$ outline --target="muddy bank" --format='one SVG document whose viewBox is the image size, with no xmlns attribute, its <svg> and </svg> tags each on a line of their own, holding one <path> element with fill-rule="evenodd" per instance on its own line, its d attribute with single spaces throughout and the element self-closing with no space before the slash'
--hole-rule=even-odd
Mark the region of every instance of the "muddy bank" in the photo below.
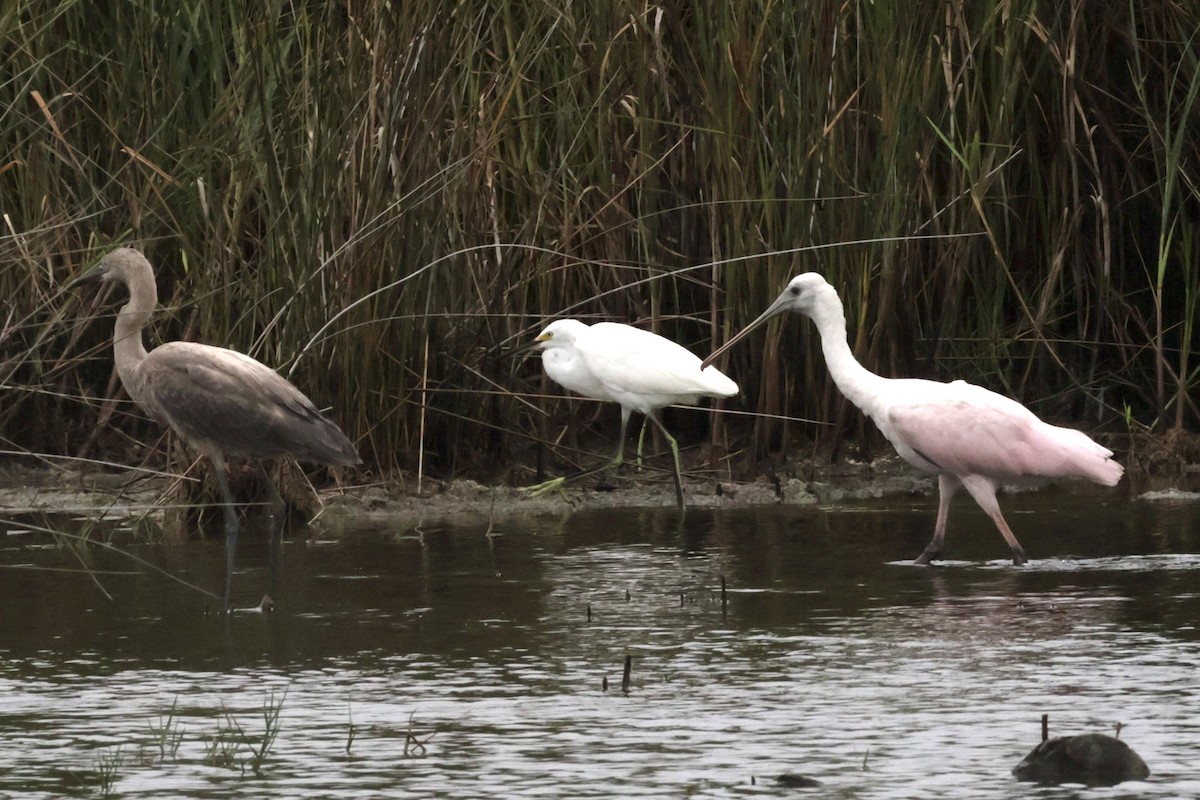
<svg viewBox="0 0 1200 800">
<path fill-rule="evenodd" d="M 487 486 L 471 480 L 425 481 L 423 491 L 391 485 L 350 489 L 336 496 L 327 496 L 322 520 L 354 522 L 375 519 L 406 519 L 421 520 L 478 518 L 491 519 L 541 515 L 563 515 L 577 510 L 618 507 L 675 507 L 675 495 L 670 479 L 650 481 L 628 468 L 616 477 L 590 477 L 566 485 L 563 490 L 532 497 L 514 486 Z M 885 459 L 870 465 L 843 464 L 809 468 L 809 478 L 791 477 L 774 481 L 763 476 L 751 481 L 685 480 L 684 491 L 688 508 L 725 508 L 786 503 L 798 505 L 834 503 L 859 499 L 933 493 L 936 483 L 896 459 Z"/>
<path fill-rule="evenodd" d="M 437 522 L 568 514 L 577 510 L 612 507 L 674 507 L 675 495 L 670 480 L 650 479 L 627 466 L 617 477 L 590 477 L 566 485 L 563 490 L 533 497 L 515 487 L 489 486 L 470 480 L 439 481 L 426 478 L 418 489 L 415 475 L 404 474 L 374 483 L 323 487 L 316 491 L 314 527 L 333 533 L 386 521 L 391 525 L 412 526 Z M 176 502 L 178 478 L 139 470 L 111 471 L 13 467 L 0 468 L 0 514 L 49 512 L 77 513 L 98 518 L 139 517 L 161 520 L 163 506 Z M 896 458 L 884 458 L 872 463 L 804 464 L 789 472 L 793 477 L 747 481 L 685 480 L 685 494 L 689 507 L 731 507 L 778 504 L 831 504 L 869 498 L 932 493 L 937 485 Z"/>
<path fill-rule="evenodd" d="M 467 479 L 444 481 L 426 478 L 419 485 L 415 475 L 403 473 L 370 483 L 353 483 L 353 475 L 344 484 L 286 490 L 285 495 L 309 494 L 313 529 L 326 536 L 382 524 L 408 528 L 448 521 L 461 523 L 538 516 L 561 516 L 579 510 L 618 507 L 674 507 L 675 497 L 670 479 L 655 471 L 640 472 L 626 464 L 616 476 L 592 476 L 566 485 L 563 490 L 533 497 L 512 486 L 486 485 Z M 935 509 L 936 482 L 890 453 L 869 463 L 843 459 L 833 463 L 810 460 L 790 462 L 773 475 L 746 481 L 685 479 L 685 494 L 689 508 L 729 508 L 778 504 L 825 505 L 901 496 L 927 496 Z M 161 524 L 165 507 L 181 503 L 178 482 L 199 480 L 137 469 L 109 470 L 10 467 L 0 467 L 0 514 L 51 512 L 80 514 L 91 518 L 144 517 Z M 1104 490 L 1079 482 L 1064 482 L 1079 491 L 1114 491 L 1151 500 L 1200 500 L 1187 473 L 1157 479 L 1141 479 L 1133 486 L 1128 478 L 1115 490 Z"/>
</svg>

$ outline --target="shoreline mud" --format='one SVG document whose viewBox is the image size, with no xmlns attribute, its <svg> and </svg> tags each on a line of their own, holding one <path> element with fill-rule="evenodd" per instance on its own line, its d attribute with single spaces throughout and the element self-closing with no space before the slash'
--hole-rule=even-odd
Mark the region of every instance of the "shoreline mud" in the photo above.
<svg viewBox="0 0 1200 800">
<path fill-rule="evenodd" d="M 404 474 L 369 483 L 325 486 L 316 491 L 314 527 L 349 529 L 387 521 L 402 525 L 449 521 L 489 520 L 565 514 L 583 510 L 620 507 L 673 508 L 676 502 L 670 479 L 651 479 L 628 468 L 614 476 L 590 477 L 568 484 L 560 491 L 531 496 L 517 487 L 485 484 L 469 479 L 440 480 L 424 478 L 419 492 L 415 476 Z M 743 480 L 685 479 L 685 499 L 689 508 L 730 508 L 779 504 L 812 505 L 897 496 L 932 496 L 936 483 L 897 459 L 884 457 L 871 463 L 801 464 L 787 470 L 788 478 Z M 144 516 L 160 520 L 179 477 L 133 469 L 30 468 L 10 465 L 0 468 L 0 513 L 82 513 L 110 519 Z"/>
<path fill-rule="evenodd" d="M 671 481 L 627 467 L 615 476 L 590 477 L 566 485 L 563 490 L 532 497 L 517 487 L 485 484 L 469 479 L 441 480 L 425 478 L 418 492 L 416 476 L 405 473 L 370 483 L 331 485 L 313 491 L 313 529 L 326 536 L 384 524 L 405 527 L 442 523 L 467 523 L 566 515 L 578 511 L 609 508 L 674 508 L 675 500 Z M 691 478 L 685 481 L 685 498 L 689 508 L 720 509 L 768 505 L 827 506 L 888 498 L 915 497 L 930 501 L 936 496 L 936 482 L 891 454 L 867 463 L 843 459 L 833 463 L 806 460 L 785 465 L 774 479 L 763 476 L 744 481 Z M 8 464 L 0 468 L 0 515 L 69 513 L 110 520 L 146 517 L 161 525 L 167 509 L 172 507 L 178 476 L 135 469 L 32 468 Z M 1147 500 L 1200 501 L 1191 481 L 1159 480 L 1131 489 L 1125 481 L 1117 491 Z M 1069 481 L 1053 485 L 1075 491 L 1109 491 Z"/>
</svg>

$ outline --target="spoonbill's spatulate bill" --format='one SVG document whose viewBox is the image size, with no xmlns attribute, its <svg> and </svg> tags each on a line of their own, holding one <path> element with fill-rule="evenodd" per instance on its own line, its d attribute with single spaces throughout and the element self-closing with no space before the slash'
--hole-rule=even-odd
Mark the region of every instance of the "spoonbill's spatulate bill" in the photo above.
<svg viewBox="0 0 1200 800">
<path fill-rule="evenodd" d="M 293 385 L 262 363 L 233 350 L 190 342 L 170 342 L 147 352 L 141 335 L 157 304 L 157 289 L 152 266 L 139 250 L 122 247 L 109 254 L 75 282 L 117 282 L 125 285 L 130 298 L 117 314 L 114 337 L 115 366 L 125 390 L 140 407 L 212 461 L 223 500 L 226 538 L 227 569 L 224 602 L 227 611 L 239 526 L 227 479 L 226 456 L 249 458 L 271 497 L 275 521 L 271 545 L 276 548 L 284 520 L 284 503 L 260 460 L 289 455 L 306 462 L 346 466 L 361 463 L 354 446 L 335 424 L 320 414 L 311 401 Z"/>
<path fill-rule="evenodd" d="M 890 379 L 873 374 L 856 361 L 848 345 L 843 307 L 835 289 L 818 273 L 805 273 L 794 278 L 765 312 L 703 361 L 706 366 L 776 314 L 792 311 L 808 316 L 817 325 L 827 366 L 841 393 L 871 418 L 904 459 L 925 472 L 939 476 L 939 508 L 933 539 L 915 562 L 924 565 L 942 554 L 950 499 L 963 486 L 995 523 L 1011 549 L 1015 565 L 1026 562 L 1026 554 L 1000 512 L 995 492 L 1002 483 L 1036 482 L 1043 479 L 1078 477 L 1108 486 L 1117 485 L 1124 471 L 1112 458 L 1113 453 L 1080 431 L 1046 424 L 1017 401 L 960 380 L 947 383 L 920 379 Z"/>
<path fill-rule="evenodd" d="M 602 467 L 547 481 L 528 488 L 534 494 L 561 486 L 564 482 L 622 464 L 627 423 L 633 410 L 643 414 L 660 429 L 672 450 L 676 496 L 679 507 L 684 507 L 680 460 L 677 443 L 656 415 L 660 408 L 675 404 L 695 405 L 703 397 L 728 397 L 737 394 L 739 386 L 714 367 L 702 368 L 699 358 L 677 343 L 656 334 L 624 324 L 604 322 L 589 325 L 577 320 L 565 319 L 550 323 L 535 340 L 534 346 L 541 350 L 543 366 L 547 375 L 566 389 L 589 398 L 617 403 L 621 408 L 620 436 L 615 457 Z"/>
</svg>

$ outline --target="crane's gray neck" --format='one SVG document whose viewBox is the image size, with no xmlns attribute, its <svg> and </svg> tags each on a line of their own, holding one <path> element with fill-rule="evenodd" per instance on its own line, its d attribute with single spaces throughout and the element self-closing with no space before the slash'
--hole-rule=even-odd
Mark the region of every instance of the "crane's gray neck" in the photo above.
<svg viewBox="0 0 1200 800">
<path fill-rule="evenodd" d="M 148 355 L 143 343 L 142 330 L 149 320 L 157 304 L 157 290 L 153 275 L 142 276 L 127 287 L 130 294 L 129 300 L 120 310 L 116 319 L 114 334 L 114 362 L 123 385 L 134 400 L 139 401 L 142 385 L 138 368 Z"/>
<path fill-rule="evenodd" d="M 810 315 L 817 327 L 821 337 L 823 353 L 832 378 L 844 396 L 874 419 L 887 380 L 871 372 L 860 364 L 854 356 L 847 339 L 846 320 L 842 304 L 835 291 L 831 287 L 829 292 L 816 306 Z"/>
</svg>

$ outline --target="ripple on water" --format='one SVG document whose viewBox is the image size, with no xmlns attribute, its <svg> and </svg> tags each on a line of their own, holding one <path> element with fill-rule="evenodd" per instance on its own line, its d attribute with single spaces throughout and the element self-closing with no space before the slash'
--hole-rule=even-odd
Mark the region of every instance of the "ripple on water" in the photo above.
<svg viewBox="0 0 1200 800">
<path fill-rule="evenodd" d="M 780 796 L 773 777 L 789 771 L 823 780 L 823 798 L 1067 798 L 1079 792 L 1019 786 L 1008 772 L 1038 741 L 1041 714 L 1049 714 L 1052 735 L 1123 727 L 1122 736 L 1152 767 L 1150 782 L 1089 793 L 1091 797 L 1200 797 L 1193 766 L 1200 758 L 1195 671 L 1200 645 L 1176 623 L 1200 615 L 1199 558 L 1188 554 L 1051 556 L 1025 565 L 962 561 L 931 569 L 897 569 L 894 538 L 912 510 L 891 519 L 874 508 L 868 514 L 803 512 L 688 513 L 688 529 L 678 529 L 663 513 L 586 517 L 565 527 L 508 529 L 490 540 L 473 528 L 399 539 L 389 535 L 285 553 L 289 582 L 280 613 L 228 620 L 202 617 L 194 603 L 145 578 L 112 586 L 122 602 L 97 607 L 87 585 L 49 572 L 47 592 L 77 616 L 41 616 L 0 585 L 0 602 L 25 612 L 0 618 L 0 697 L 11 766 L 0 772 L 0 795 L 25 798 L 88 794 L 100 760 L 120 751 L 117 790 L 124 797 L 549 797 Z M 212 751 L 237 726 L 256 741 L 271 703 L 281 704 L 279 734 L 260 774 L 246 770 L 247 745 L 235 748 L 235 769 L 218 765 Z M 164 726 L 178 733 L 179 751 L 165 758 L 160 751 Z M 625 655 L 633 656 L 632 690 L 619 690 Z M 189 551 L 188 569 L 204 571 L 206 550 Z M 831 541 L 828 553 L 814 544 L 813 528 Z M 912 535 L 923 537 L 927 519 L 917 514 Z M 219 574 L 221 549 L 214 546 L 210 574 Z M 1131 530 L 1147 528 L 1144 506 Z"/>
</svg>

